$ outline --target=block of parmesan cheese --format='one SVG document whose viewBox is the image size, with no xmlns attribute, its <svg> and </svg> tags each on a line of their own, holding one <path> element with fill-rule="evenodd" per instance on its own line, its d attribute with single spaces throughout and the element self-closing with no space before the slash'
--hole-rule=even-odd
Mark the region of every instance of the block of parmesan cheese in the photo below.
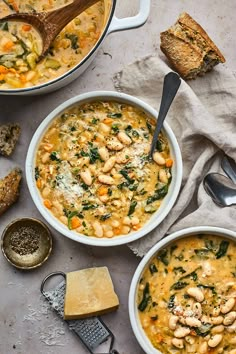
<svg viewBox="0 0 236 354">
<path fill-rule="evenodd" d="M 68 320 L 84 318 L 104 314 L 117 309 L 119 305 L 119 300 L 114 290 L 113 284 L 107 267 L 99 267 L 95 268 L 90 268 L 68 273 L 66 276 L 66 289 L 64 307 L 64 319 Z"/>
</svg>

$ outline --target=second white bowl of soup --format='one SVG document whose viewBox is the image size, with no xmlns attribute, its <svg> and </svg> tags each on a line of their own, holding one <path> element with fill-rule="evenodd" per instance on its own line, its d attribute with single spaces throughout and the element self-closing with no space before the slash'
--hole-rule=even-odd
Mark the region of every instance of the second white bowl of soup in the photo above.
<svg viewBox="0 0 236 354">
<path fill-rule="evenodd" d="M 129 311 L 131 324 L 135 335 L 139 343 L 147 354 L 166 354 L 171 353 L 180 354 L 199 353 L 197 354 L 212 353 L 235 354 L 236 342 L 235 338 L 236 326 L 236 233 L 226 229 L 202 226 L 184 229 L 166 237 L 151 249 L 143 259 L 139 265 L 132 280 L 129 297 Z"/>
<path fill-rule="evenodd" d="M 41 124 L 35 133 L 29 148 L 26 161 L 26 176 L 31 195 L 38 209 L 48 222 L 62 234 L 76 241 L 91 245 L 102 246 L 111 246 L 131 242 L 145 235 L 158 225 L 165 217 L 172 207 L 176 199 L 180 188 L 182 175 L 182 163 L 180 151 L 175 136 L 166 122 L 159 138 L 153 161 L 148 158 L 157 112 L 143 102 L 129 95 L 113 92 L 92 92 L 68 100 L 52 112 Z"/>
</svg>

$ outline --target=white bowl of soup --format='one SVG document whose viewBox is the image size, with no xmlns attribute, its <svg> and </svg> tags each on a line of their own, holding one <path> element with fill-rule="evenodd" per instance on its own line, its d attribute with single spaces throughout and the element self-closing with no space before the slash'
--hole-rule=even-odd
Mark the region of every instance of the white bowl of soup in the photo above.
<svg viewBox="0 0 236 354">
<path fill-rule="evenodd" d="M 102 246 L 109 246 L 118 245 L 134 241 L 150 232 L 154 228 L 164 219 L 171 209 L 177 197 L 180 188 L 182 176 L 182 162 L 181 155 L 177 141 L 170 127 L 165 123 L 159 138 L 153 160 L 148 157 L 152 137 L 156 122 L 157 112 L 150 106 L 138 99 L 128 95 L 114 92 L 98 91 L 80 95 L 69 100 L 62 104 L 46 117 L 36 131 L 30 144 L 26 160 L 26 174 L 28 186 L 35 205 L 47 221 L 62 234 L 76 241 L 91 245 Z"/>
<path fill-rule="evenodd" d="M 88 67 L 101 45 L 106 36 L 113 32 L 134 28 L 141 26 L 145 23 L 148 17 L 150 9 L 150 0 L 140 0 L 140 9 L 138 15 L 130 18 L 119 19 L 114 15 L 116 6 L 116 0 L 101 0 L 70 22 L 60 33 L 55 40 L 49 52 L 43 60 L 37 61 L 40 55 L 42 43 L 39 33 L 29 24 L 17 21 L 0 22 L 0 94 L 17 95 L 28 95 L 45 93 L 62 87 L 74 80 Z M 0 19 L 14 12 L 47 12 L 66 5 L 72 1 L 62 0 L 49 1 L 47 0 L 37 0 L 35 1 L 25 0 L 19 1 L 0 1 Z"/>
<path fill-rule="evenodd" d="M 235 354 L 236 340 L 236 233 L 223 228 L 202 226 L 184 229 L 166 237 L 156 244 L 145 256 L 140 263 L 132 279 L 129 296 L 129 312 L 131 324 L 135 335 L 140 345 L 147 354 L 186 353 L 214 353 Z"/>
</svg>

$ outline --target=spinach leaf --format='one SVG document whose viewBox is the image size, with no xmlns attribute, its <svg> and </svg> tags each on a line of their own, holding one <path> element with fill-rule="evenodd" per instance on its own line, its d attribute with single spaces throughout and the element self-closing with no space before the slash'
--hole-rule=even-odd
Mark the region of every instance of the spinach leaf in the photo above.
<svg viewBox="0 0 236 354">
<path fill-rule="evenodd" d="M 137 205 L 137 201 L 133 200 L 130 205 L 129 211 L 128 212 L 128 216 L 132 215 L 134 212 Z"/>
<path fill-rule="evenodd" d="M 39 167 L 35 167 L 35 180 L 37 181 L 40 176 L 40 174 Z"/>
<path fill-rule="evenodd" d="M 147 282 L 143 291 L 143 296 L 142 300 L 138 306 L 138 308 L 142 313 L 145 310 L 148 304 L 151 299 L 149 285 L 149 283 Z"/>
<path fill-rule="evenodd" d="M 211 330 L 212 326 L 210 323 L 205 323 L 207 324 L 202 324 L 201 326 L 197 328 L 196 326 L 194 329 L 194 330 L 198 336 L 205 337 L 210 333 L 210 328 Z"/>
<path fill-rule="evenodd" d="M 122 113 L 109 113 L 108 112 L 107 117 L 112 118 L 121 118 L 122 117 Z"/>
<path fill-rule="evenodd" d="M 225 240 L 221 241 L 219 249 L 216 253 L 216 259 L 218 259 L 226 255 L 228 249 L 229 243 L 229 241 L 228 241 Z"/>
<path fill-rule="evenodd" d="M 217 293 L 214 286 L 206 285 L 202 284 L 198 284 L 197 287 L 202 288 L 208 289 L 211 290 L 213 295 L 217 295 Z"/>
<path fill-rule="evenodd" d="M 175 304 L 175 294 L 174 294 L 170 296 L 168 304 L 168 309 L 172 310 L 174 308 Z"/>
<path fill-rule="evenodd" d="M 105 214 L 100 217 L 100 220 L 103 221 L 104 221 L 110 218 L 112 214 L 110 213 L 106 214 Z"/>
<path fill-rule="evenodd" d="M 201 266 L 197 268 L 192 272 L 186 275 L 181 277 L 179 280 L 182 281 L 184 279 L 190 278 L 195 281 L 198 279 L 197 271 L 202 268 L 201 267 Z"/>
<path fill-rule="evenodd" d="M 152 262 L 149 266 L 150 273 L 153 275 L 154 273 L 158 272 L 158 270 L 155 264 L 153 263 Z"/>
<path fill-rule="evenodd" d="M 174 267 L 173 271 L 174 271 L 175 274 L 181 273 L 182 274 L 186 273 L 186 269 L 185 271 L 184 268 L 180 266 L 181 267 Z"/>
<path fill-rule="evenodd" d="M 174 290 L 178 290 L 182 289 L 188 285 L 190 283 L 179 281 L 175 283 L 171 286 L 171 288 L 169 289 Z"/>
<path fill-rule="evenodd" d="M 168 257 L 168 251 L 167 249 L 163 249 L 161 250 L 160 250 L 157 256 L 157 259 L 161 261 L 164 265 L 168 266 L 169 262 Z"/>
<path fill-rule="evenodd" d="M 60 161 L 61 163 L 61 159 L 59 157 L 58 159 L 57 153 L 58 152 L 54 151 L 50 154 L 50 159 L 53 161 L 55 161 L 59 163 Z"/>
<path fill-rule="evenodd" d="M 71 48 L 75 50 L 79 48 L 78 41 L 78 36 L 74 34 L 66 34 L 66 38 L 70 40 L 71 42 Z"/>
<path fill-rule="evenodd" d="M 83 205 L 82 209 L 86 211 L 87 210 L 89 210 L 97 208 L 98 206 L 97 204 L 93 204 L 90 202 L 86 201 L 82 201 L 82 207 Z"/>
<path fill-rule="evenodd" d="M 135 180 L 129 177 L 127 170 L 123 169 L 118 172 L 122 175 L 123 175 L 124 178 L 131 184 L 132 184 L 136 181 Z"/>
<path fill-rule="evenodd" d="M 168 185 L 166 185 L 161 188 L 156 190 L 155 191 L 154 195 L 150 196 L 147 200 L 147 204 L 151 204 L 153 202 L 161 199 L 165 197 L 168 192 Z"/>
<path fill-rule="evenodd" d="M 93 148 L 95 147 L 90 147 L 89 158 L 90 156 L 90 163 L 93 164 L 94 164 L 96 160 L 100 160 L 100 156 L 98 150 L 98 148 L 97 147 Z"/>
</svg>

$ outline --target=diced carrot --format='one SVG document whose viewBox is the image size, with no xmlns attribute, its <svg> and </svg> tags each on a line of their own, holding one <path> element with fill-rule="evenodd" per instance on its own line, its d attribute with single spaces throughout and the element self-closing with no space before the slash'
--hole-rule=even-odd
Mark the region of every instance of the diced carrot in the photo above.
<svg viewBox="0 0 236 354">
<path fill-rule="evenodd" d="M 0 66 L 0 74 L 4 74 L 8 73 L 8 70 L 5 66 L 1 65 Z"/>
<path fill-rule="evenodd" d="M 121 233 L 121 228 L 114 228 L 113 231 L 114 235 L 120 235 Z"/>
<path fill-rule="evenodd" d="M 79 227 L 81 224 L 81 223 L 78 217 L 75 216 L 71 218 L 71 229 L 75 229 Z"/>
<path fill-rule="evenodd" d="M 50 200 L 46 199 L 45 201 L 44 199 L 44 206 L 49 209 L 53 208 L 52 207 L 52 202 L 51 204 Z"/>
<path fill-rule="evenodd" d="M 42 185 L 41 179 L 38 179 L 36 183 L 37 187 L 40 189 Z"/>
<path fill-rule="evenodd" d="M 150 121 L 151 124 L 155 126 L 157 122 L 155 119 L 151 118 Z"/>
<path fill-rule="evenodd" d="M 21 74 L 20 77 L 20 79 L 22 83 L 26 83 L 27 79 L 26 81 L 26 78 L 24 74 Z"/>
<path fill-rule="evenodd" d="M 9 72 L 14 73 L 16 73 L 16 70 L 14 68 L 10 68 L 9 71 Z"/>
<path fill-rule="evenodd" d="M 141 226 L 142 225 L 138 224 L 133 226 L 133 230 L 135 230 L 135 231 L 141 228 Z"/>
<path fill-rule="evenodd" d="M 101 186 L 98 191 L 98 195 L 101 196 L 106 195 L 108 192 L 108 188 L 104 186 Z"/>
<path fill-rule="evenodd" d="M 53 145 L 49 143 L 45 143 L 43 146 L 44 150 L 48 152 L 49 152 L 53 150 Z"/>
<path fill-rule="evenodd" d="M 156 336 L 156 338 L 155 338 L 158 343 L 159 343 L 163 342 L 163 338 L 164 339 L 162 335 L 158 333 Z"/>
<path fill-rule="evenodd" d="M 105 118 L 103 121 L 103 123 L 107 124 L 111 124 L 113 121 L 113 119 L 109 118 Z"/>
<path fill-rule="evenodd" d="M 87 39 L 84 40 L 80 38 L 79 42 L 80 44 L 80 48 L 85 48 L 85 47 L 87 43 Z"/>
<path fill-rule="evenodd" d="M 9 51 L 13 46 L 14 45 L 13 41 L 8 41 L 8 42 L 4 44 L 3 48 L 5 51 Z"/>
<path fill-rule="evenodd" d="M 22 25 L 22 30 L 27 32 L 31 30 L 32 26 L 31 28 L 31 25 L 27 24 L 23 24 L 25 25 Z"/>
<path fill-rule="evenodd" d="M 16 2 L 14 1 L 16 0 L 9 0 L 9 2 L 12 6 L 15 11 L 18 12 L 19 10 L 19 9 Z"/>
<path fill-rule="evenodd" d="M 173 160 L 170 158 L 166 160 L 166 167 L 169 167 L 167 168 L 172 167 L 173 163 Z"/>
</svg>

